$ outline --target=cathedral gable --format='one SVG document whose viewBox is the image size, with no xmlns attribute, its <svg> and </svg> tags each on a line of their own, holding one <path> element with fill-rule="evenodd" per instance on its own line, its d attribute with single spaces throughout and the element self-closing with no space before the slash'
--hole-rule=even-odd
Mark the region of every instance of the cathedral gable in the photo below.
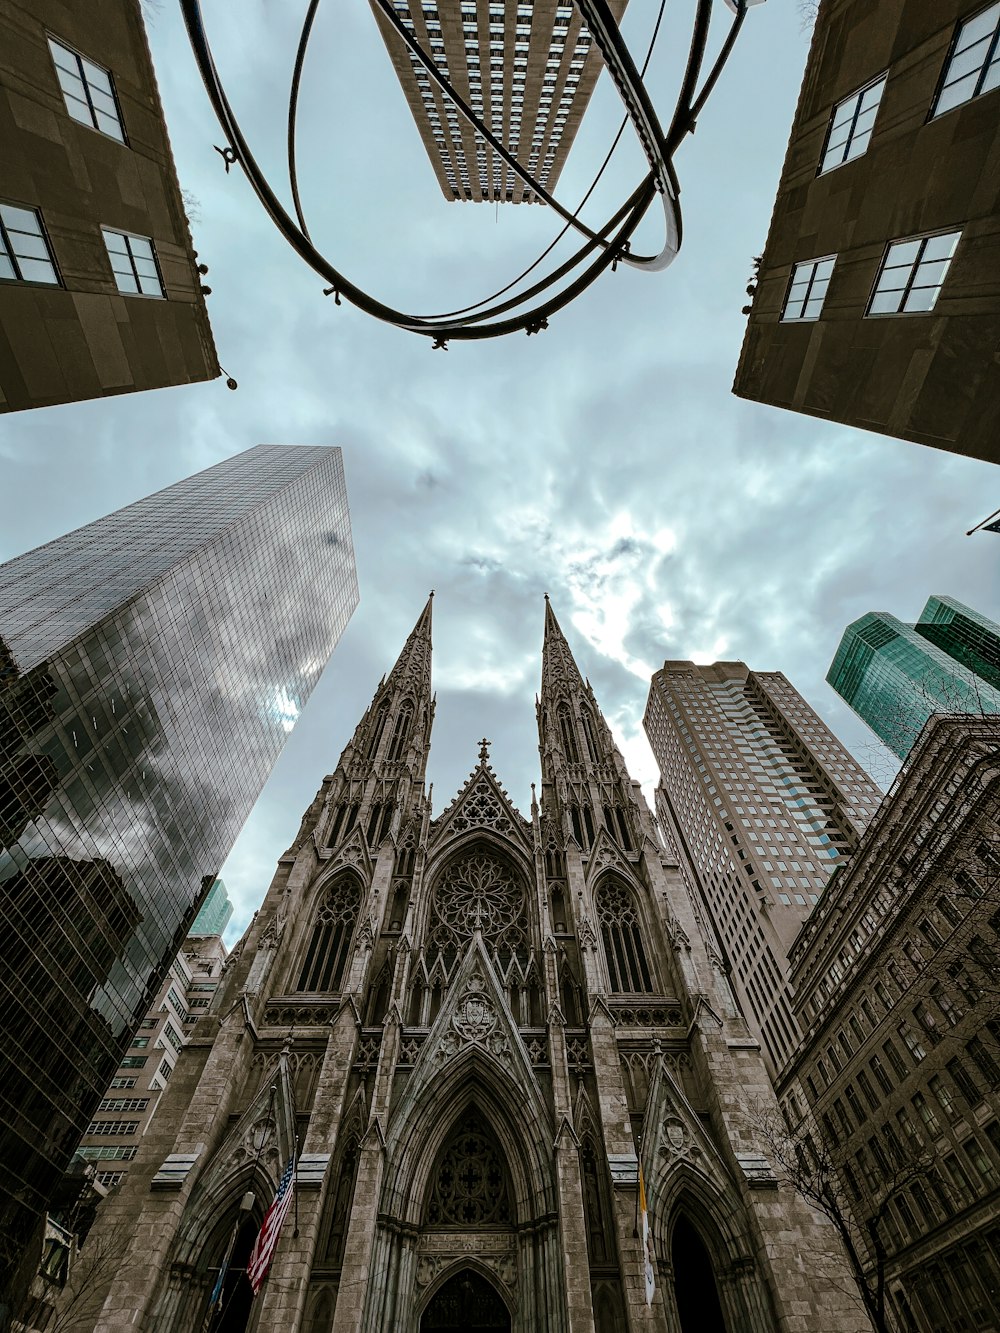
<svg viewBox="0 0 1000 1333">
<path fill-rule="evenodd" d="M 464 786 L 444 812 L 432 825 L 431 846 L 436 849 L 440 848 L 450 839 L 475 831 L 488 831 L 517 842 L 524 851 L 530 851 L 528 832 L 530 826 L 513 805 L 507 792 L 500 784 L 488 761 L 487 741 L 483 740 L 478 765 L 471 773 Z"/>
<path fill-rule="evenodd" d="M 240 1179 L 245 1189 L 253 1188 L 258 1174 L 266 1178 L 269 1185 L 257 1191 L 261 1197 L 276 1186 L 284 1167 L 296 1152 L 296 1130 L 294 1094 L 287 1056 L 283 1051 L 260 1084 L 260 1089 L 235 1125 L 231 1126 L 197 1182 L 189 1207 L 200 1214 L 211 1207 L 209 1200 L 221 1200 L 229 1194 L 234 1180 Z"/>
<path fill-rule="evenodd" d="M 527 1094 L 540 1106 L 544 1103 L 529 1056 L 507 1004 L 502 986 L 489 959 L 480 932 L 476 931 L 419 1055 L 407 1088 L 407 1101 L 417 1100 L 428 1085 L 438 1082 L 451 1065 L 462 1057 L 474 1056 L 491 1062 L 516 1081 L 520 1095 Z"/>
</svg>

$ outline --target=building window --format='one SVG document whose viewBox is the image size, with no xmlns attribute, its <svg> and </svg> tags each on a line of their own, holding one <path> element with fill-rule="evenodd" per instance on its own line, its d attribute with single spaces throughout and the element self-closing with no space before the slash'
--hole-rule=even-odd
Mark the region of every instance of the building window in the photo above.
<svg viewBox="0 0 1000 1333">
<path fill-rule="evenodd" d="M 88 1126 L 86 1133 L 92 1135 L 130 1136 L 136 1133 L 139 1125 L 138 1121 L 92 1121 Z"/>
<path fill-rule="evenodd" d="M 1000 86 L 1000 3 L 994 3 L 959 26 L 943 75 L 932 113 L 935 117 L 982 94 Z"/>
<path fill-rule="evenodd" d="M 59 279 L 51 249 L 44 231 L 40 214 L 37 210 L 24 208 L 8 204 L 0 204 L 0 279 L 5 280 L 59 285 Z"/>
<path fill-rule="evenodd" d="M 297 985 L 297 990 L 311 992 L 340 991 L 360 899 L 356 882 L 350 876 L 341 876 L 330 885 L 320 899 L 313 924 L 308 947 Z"/>
<path fill-rule="evenodd" d="M 830 278 L 837 256 L 832 256 L 801 263 L 795 265 L 781 318 L 784 322 L 816 320 L 821 312 Z"/>
<path fill-rule="evenodd" d="M 890 244 L 883 261 L 868 309 L 867 315 L 929 312 L 935 305 L 960 237 L 961 231 L 898 241 Z"/>
<path fill-rule="evenodd" d="M 653 989 L 649 970 L 643 947 L 639 917 L 632 893 L 625 885 L 613 881 L 604 883 L 598 893 L 596 905 L 601 930 L 612 993 L 650 993 Z"/>
<path fill-rule="evenodd" d="M 124 293 L 136 294 L 165 299 L 165 293 L 152 241 L 146 238 L 102 227 L 102 232 L 118 290 Z"/>
<path fill-rule="evenodd" d="M 90 126 L 124 143 L 125 139 L 120 111 L 109 72 L 50 37 L 49 46 L 55 65 L 58 79 L 69 115 L 79 122 Z"/>
<path fill-rule="evenodd" d="M 886 84 L 886 74 L 835 105 L 820 168 L 820 175 L 863 154 L 868 147 L 878 109 Z"/>
</svg>

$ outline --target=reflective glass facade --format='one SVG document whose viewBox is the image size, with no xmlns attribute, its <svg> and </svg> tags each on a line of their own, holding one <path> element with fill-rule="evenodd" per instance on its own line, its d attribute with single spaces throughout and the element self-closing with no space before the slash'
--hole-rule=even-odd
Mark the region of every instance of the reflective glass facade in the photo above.
<svg viewBox="0 0 1000 1333">
<path fill-rule="evenodd" d="M 209 891 L 189 931 L 189 935 L 200 936 L 221 936 L 234 913 L 234 908 L 228 896 L 223 880 L 217 879 Z"/>
<path fill-rule="evenodd" d="M 871 611 L 847 627 L 827 676 L 830 684 L 898 757 L 905 758 L 932 713 L 1000 714 L 1000 695 L 994 663 L 1000 661 L 1000 628 L 952 599 L 931 597 L 917 625 L 906 625 L 888 613 Z"/>
<path fill-rule="evenodd" d="M 1000 626 L 978 612 L 949 597 L 932 596 L 928 601 L 915 628 L 919 634 L 935 644 L 994 688 L 1000 689 Z"/>
<path fill-rule="evenodd" d="M 0 1288 L 119 1063 L 143 1059 L 124 1052 L 257 797 L 292 726 L 359 600 L 342 463 L 339 449 L 260 446 L 0 566 L 0 911 L 5 926 L 0 941 Z"/>
</svg>

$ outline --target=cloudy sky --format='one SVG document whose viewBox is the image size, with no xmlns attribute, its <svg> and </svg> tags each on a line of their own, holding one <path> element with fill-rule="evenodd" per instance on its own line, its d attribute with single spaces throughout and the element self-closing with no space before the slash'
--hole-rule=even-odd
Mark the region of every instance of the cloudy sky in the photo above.
<svg viewBox="0 0 1000 1333">
<path fill-rule="evenodd" d="M 871 608 L 915 619 L 929 593 L 950 594 L 997 617 L 1000 536 L 962 534 L 1000 502 L 999 473 L 984 463 L 744 402 L 729 393 L 744 329 L 744 288 L 765 237 L 808 44 L 793 2 L 773 0 L 753 10 L 723 80 L 678 158 L 686 236 L 678 259 L 664 274 L 610 273 L 543 334 L 432 352 L 427 341 L 389 329 L 332 300 L 272 228 L 238 172 L 225 173 L 213 145 L 222 143 L 173 0 L 150 0 L 152 45 L 182 186 L 189 192 L 196 246 L 210 269 L 209 309 L 222 363 L 241 385 L 233 394 L 220 382 L 7 416 L 0 431 L 0 558 L 6 559 L 258 442 L 340 445 L 344 450 L 362 600 L 223 873 L 238 909 L 229 934 L 243 929 L 324 773 L 329 771 L 433 587 L 437 732 L 429 771 L 439 812 L 474 765 L 479 737 L 491 737 L 496 770 L 523 811 L 538 770 L 533 700 L 539 677 L 544 592 L 548 592 L 636 777 L 655 780 L 640 724 L 650 674 L 666 658 L 742 658 L 757 669 L 784 671 L 863 762 L 873 761 L 872 738 L 823 681 L 844 625 Z M 449 309 L 488 294 L 521 269 L 558 229 L 549 209 L 446 203 L 440 194 L 365 0 L 332 0 L 320 13 L 303 89 L 300 179 L 313 236 L 340 269 L 384 299 L 424 312 Z M 259 160 L 281 182 L 285 103 L 301 5 L 203 0 L 208 27 L 228 92 Z M 620 109 L 604 75 L 557 191 L 574 208 L 617 129 Z M 689 36 L 693 0 L 673 0 L 648 82 L 664 121 L 672 110 L 680 54 Z M 643 174 L 639 151 L 627 139 L 587 217 L 602 220 Z M 642 58 L 654 18 L 651 0 L 632 0 L 624 29 Z M 639 233 L 657 247 L 655 217 Z"/>
</svg>

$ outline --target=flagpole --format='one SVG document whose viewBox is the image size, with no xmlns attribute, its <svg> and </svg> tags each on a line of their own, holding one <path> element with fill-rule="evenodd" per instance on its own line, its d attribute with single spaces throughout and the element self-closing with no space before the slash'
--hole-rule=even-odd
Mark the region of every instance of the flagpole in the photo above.
<svg viewBox="0 0 1000 1333">
<path fill-rule="evenodd" d="M 989 515 L 972 529 L 965 534 L 969 537 L 982 528 L 992 520 L 1000 517 L 1000 508 L 993 513 Z"/>
<path fill-rule="evenodd" d="M 222 1295 L 226 1275 L 244 1214 L 252 1210 L 255 1197 L 252 1190 L 244 1192 L 229 1241 L 211 1297 L 201 1333 L 209 1333 L 216 1316 L 218 1305 Z M 249 1179 L 252 1185 L 267 1136 L 265 1132 L 261 1137 Z M 276 1085 L 272 1083 L 266 1115 L 266 1123 L 270 1123 L 276 1092 Z"/>
</svg>

